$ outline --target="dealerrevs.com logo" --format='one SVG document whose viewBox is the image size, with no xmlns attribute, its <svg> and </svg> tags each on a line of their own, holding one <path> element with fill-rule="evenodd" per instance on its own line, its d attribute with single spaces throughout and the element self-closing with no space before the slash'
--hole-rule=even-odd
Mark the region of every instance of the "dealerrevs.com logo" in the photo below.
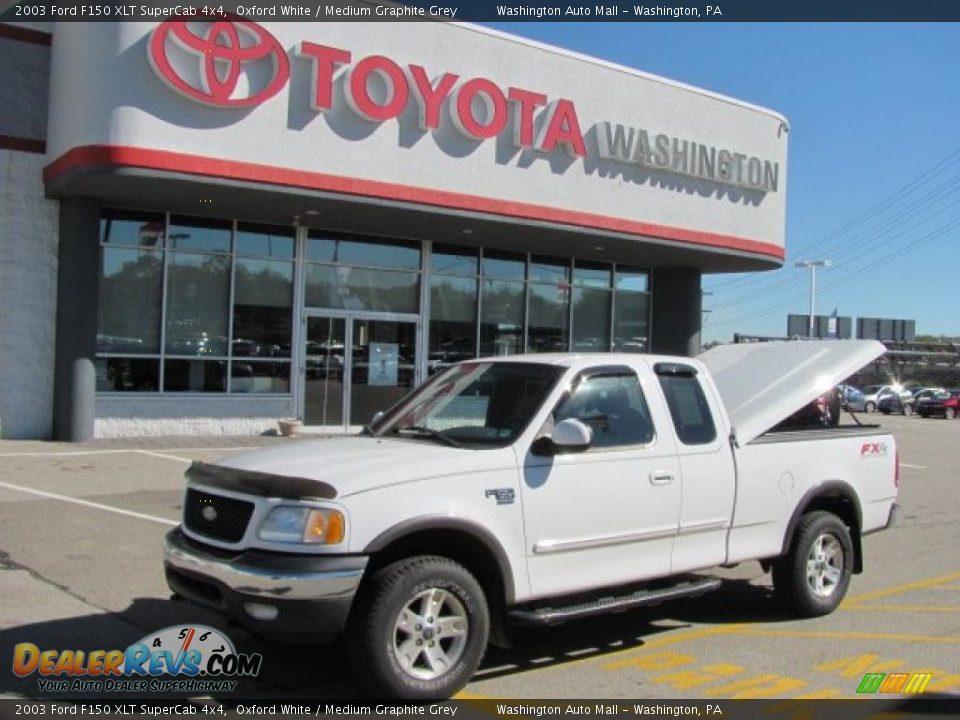
<svg viewBox="0 0 960 720">
<path fill-rule="evenodd" d="M 161 24 L 152 35 L 148 50 L 149 61 L 157 75 L 174 90 L 193 100 L 217 107 L 243 108 L 257 105 L 274 96 L 284 87 L 289 76 L 289 62 L 286 52 L 277 40 L 261 26 L 253 22 L 237 19 L 208 22 L 169 20 Z"/>
<path fill-rule="evenodd" d="M 147 636 L 123 650 L 41 650 L 37 645 L 27 642 L 17 644 L 14 648 L 12 668 L 14 675 L 20 678 L 38 675 L 38 691 L 47 693 L 80 692 L 230 692 L 236 688 L 238 677 L 254 677 L 259 673 L 263 655 L 238 653 L 229 637 L 214 628 L 198 625 L 188 626 L 173 626 Z"/>
</svg>

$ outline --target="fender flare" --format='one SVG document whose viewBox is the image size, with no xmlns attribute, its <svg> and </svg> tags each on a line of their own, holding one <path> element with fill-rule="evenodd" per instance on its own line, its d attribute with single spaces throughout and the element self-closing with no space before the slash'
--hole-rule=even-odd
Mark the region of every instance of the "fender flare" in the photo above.
<svg viewBox="0 0 960 720">
<path fill-rule="evenodd" d="M 480 525 L 471 521 L 455 517 L 439 516 L 423 516 L 402 521 L 377 535 L 363 550 L 363 554 L 372 554 L 384 549 L 394 542 L 419 532 L 435 530 L 453 530 L 465 533 L 483 545 L 496 561 L 502 580 L 505 600 L 508 605 L 513 604 L 515 597 L 515 588 L 512 570 L 508 554 L 492 532 Z"/>
<path fill-rule="evenodd" d="M 851 505 L 855 514 L 856 526 L 853 530 L 851 538 L 854 546 L 854 573 L 862 572 L 862 548 L 861 543 L 862 511 L 858 496 L 853 487 L 845 481 L 833 480 L 811 487 L 799 500 L 787 525 L 781 549 L 781 555 L 785 555 L 788 551 L 797 526 L 811 503 L 821 497 L 838 497 L 848 501 Z"/>
</svg>

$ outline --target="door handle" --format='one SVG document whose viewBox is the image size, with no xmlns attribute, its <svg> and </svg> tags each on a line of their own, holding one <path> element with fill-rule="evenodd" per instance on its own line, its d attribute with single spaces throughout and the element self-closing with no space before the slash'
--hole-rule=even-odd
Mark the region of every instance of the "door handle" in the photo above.
<svg viewBox="0 0 960 720">
<path fill-rule="evenodd" d="M 659 471 L 655 470 L 650 473 L 650 483 L 654 485 L 666 485 L 673 482 L 673 474 L 669 471 Z"/>
</svg>

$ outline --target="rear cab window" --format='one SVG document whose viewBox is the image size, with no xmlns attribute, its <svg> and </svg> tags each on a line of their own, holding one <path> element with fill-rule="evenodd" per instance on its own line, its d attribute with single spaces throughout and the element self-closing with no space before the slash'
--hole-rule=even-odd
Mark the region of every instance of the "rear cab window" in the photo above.
<svg viewBox="0 0 960 720">
<path fill-rule="evenodd" d="M 676 434 L 681 443 L 685 445 L 704 445 L 712 443 L 718 437 L 711 410 L 694 367 L 675 363 L 657 363 L 654 369 L 667 403 Z"/>
</svg>

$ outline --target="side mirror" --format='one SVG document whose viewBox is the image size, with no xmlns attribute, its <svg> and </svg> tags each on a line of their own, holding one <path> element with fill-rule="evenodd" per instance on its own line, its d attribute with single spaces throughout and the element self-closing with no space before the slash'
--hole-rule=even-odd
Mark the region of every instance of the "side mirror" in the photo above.
<svg viewBox="0 0 960 720">
<path fill-rule="evenodd" d="M 369 424 L 372 426 L 378 424 L 385 414 L 384 411 L 377 411 L 373 416 Z"/>
<path fill-rule="evenodd" d="M 534 442 L 532 449 L 535 455 L 547 455 L 582 452 L 588 449 L 592 441 L 592 429 L 579 420 L 571 418 L 558 422 L 553 431 L 552 435 L 539 438 Z"/>
</svg>

